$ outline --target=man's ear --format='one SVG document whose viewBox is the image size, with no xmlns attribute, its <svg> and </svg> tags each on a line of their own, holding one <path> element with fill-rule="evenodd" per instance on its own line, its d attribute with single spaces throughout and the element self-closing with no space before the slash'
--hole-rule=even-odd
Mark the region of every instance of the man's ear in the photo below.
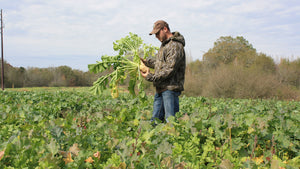
<svg viewBox="0 0 300 169">
<path fill-rule="evenodd" d="M 165 33 L 168 31 L 167 27 L 164 27 L 163 30 Z"/>
</svg>

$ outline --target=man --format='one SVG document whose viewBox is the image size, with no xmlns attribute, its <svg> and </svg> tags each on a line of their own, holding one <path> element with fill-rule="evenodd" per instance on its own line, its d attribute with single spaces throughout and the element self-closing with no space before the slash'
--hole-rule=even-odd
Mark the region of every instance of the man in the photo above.
<svg viewBox="0 0 300 169">
<path fill-rule="evenodd" d="M 156 93 L 154 99 L 152 122 L 153 121 L 158 118 L 162 121 L 166 120 L 168 122 L 168 117 L 175 116 L 175 113 L 179 111 L 179 99 L 178 97 L 184 89 L 184 81 L 186 62 L 184 46 L 185 46 L 185 41 L 183 36 L 178 32 L 171 32 L 168 23 L 162 20 L 157 20 L 154 24 L 152 32 L 149 35 L 155 34 L 156 38 L 161 41 L 161 45 L 155 60 L 151 58 L 146 60 L 140 58 L 146 66 L 155 69 L 155 73 L 150 73 L 149 68 L 147 68 L 147 72 L 141 72 L 142 76 L 148 81 L 152 82 L 156 89 Z"/>
</svg>

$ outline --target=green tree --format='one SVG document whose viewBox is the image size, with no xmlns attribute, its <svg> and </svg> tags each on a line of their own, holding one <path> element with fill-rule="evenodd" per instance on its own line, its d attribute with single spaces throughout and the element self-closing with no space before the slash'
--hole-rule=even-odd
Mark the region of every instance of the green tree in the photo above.
<svg viewBox="0 0 300 169">
<path fill-rule="evenodd" d="M 53 72 L 53 77 L 54 77 L 52 82 L 51 82 L 50 86 L 78 86 L 79 77 L 77 72 L 76 74 L 75 71 L 71 68 L 67 66 L 60 66 L 56 68 L 55 68 Z"/>
<path fill-rule="evenodd" d="M 25 74 L 26 71 L 24 67 L 16 68 L 18 67 L 11 67 L 8 72 L 8 79 L 11 84 L 11 87 L 22 87 L 24 86 Z"/>
<path fill-rule="evenodd" d="M 268 73 L 272 73 L 272 74 L 276 73 L 276 65 L 272 57 L 265 55 L 267 54 L 260 53 L 258 54 L 256 54 L 253 64 L 252 63 L 251 68 L 256 70 L 257 72 L 257 70 Z"/>
<path fill-rule="evenodd" d="M 300 89 L 300 59 L 294 60 L 296 61 L 291 61 L 288 59 L 281 59 L 280 63 L 278 66 L 278 72 L 277 70 L 278 77 L 280 81 L 280 82 L 285 84 L 294 86 L 298 89 Z"/>
<path fill-rule="evenodd" d="M 214 68 L 220 65 L 221 64 L 228 64 L 232 63 L 242 65 L 247 67 L 253 63 L 256 54 L 256 50 L 246 39 L 241 36 L 236 36 L 238 37 L 234 38 L 230 36 L 224 36 L 226 37 L 221 36 L 214 44 L 214 47 L 208 51 L 208 52 L 203 55 L 203 60 L 209 67 L 213 67 Z"/>
<path fill-rule="evenodd" d="M 203 70 L 205 67 L 202 61 L 201 61 L 197 59 L 196 61 L 191 62 L 187 64 L 187 72 L 191 72 L 193 74 L 197 74 L 203 72 Z"/>
<path fill-rule="evenodd" d="M 25 74 L 25 86 L 28 87 L 38 87 L 49 86 L 50 82 L 52 81 L 53 77 L 52 73 L 50 72 L 48 68 L 40 68 L 30 67 L 32 68 L 28 68 Z"/>
<path fill-rule="evenodd" d="M 30 67 L 26 69 L 23 67 L 14 67 L 5 61 L 4 62 L 4 74 L 5 88 L 20 87 L 32 87 L 53 86 L 57 87 L 64 86 L 91 86 L 96 79 L 101 75 L 97 74 L 94 74 L 90 72 L 85 72 L 78 70 L 74 70 L 68 66 L 64 66 L 44 68 Z M 1 64 L 0 69 L 1 71 Z M 0 79 L 1 81 L 1 76 Z"/>
<path fill-rule="evenodd" d="M 12 66 L 4 60 L 4 87 L 7 88 L 12 86 L 12 84 L 10 76 L 11 73 L 9 73 L 13 71 L 13 66 Z M 2 63 L 0 66 L 1 73 L 2 75 Z M 2 81 L 2 76 L 0 76 L 0 80 Z"/>
</svg>

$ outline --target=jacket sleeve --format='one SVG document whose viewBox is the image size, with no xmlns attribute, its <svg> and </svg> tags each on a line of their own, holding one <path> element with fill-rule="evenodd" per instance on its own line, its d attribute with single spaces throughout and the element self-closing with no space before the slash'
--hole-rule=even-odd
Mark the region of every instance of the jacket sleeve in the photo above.
<svg viewBox="0 0 300 169">
<path fill-rule="evenodd" d="M 144 62 L 145 66 L 146 66 L 153 69 L 155 68 L 155 62 L 156 60 L 154 58 L 150 57 L 148 58 L 147 59 L 145 63 Z"/>
<path fill-rule="evenodd" d="M 149 73 L 146 78 L 147 81 L 153 82 L 162 81 L 168 78 L 173 75 L 176 71 L 179 64 L 182 59 L 179 57 L 181 57 L 181 53 L 183 46 L 180 44 L 176 42 L 174 43 L 171 44 L 171 45 L 164 58 L 161 71 L 154 73 L 156 74 Z"/>
</svg>

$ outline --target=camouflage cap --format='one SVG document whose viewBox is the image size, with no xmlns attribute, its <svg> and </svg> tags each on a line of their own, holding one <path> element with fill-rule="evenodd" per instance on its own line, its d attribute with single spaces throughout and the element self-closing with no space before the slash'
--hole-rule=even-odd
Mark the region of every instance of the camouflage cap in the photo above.
<svg viewBox="0 0 300 169">
<path fill-rule="evenodd" d="M 149 33 L 149 35 L 155 34 L 165 27 L 169 28 L 168 23 L 162 20 L 159 20 L 155 22 L 153 28 L 152 32 Z"/>
</svg>

